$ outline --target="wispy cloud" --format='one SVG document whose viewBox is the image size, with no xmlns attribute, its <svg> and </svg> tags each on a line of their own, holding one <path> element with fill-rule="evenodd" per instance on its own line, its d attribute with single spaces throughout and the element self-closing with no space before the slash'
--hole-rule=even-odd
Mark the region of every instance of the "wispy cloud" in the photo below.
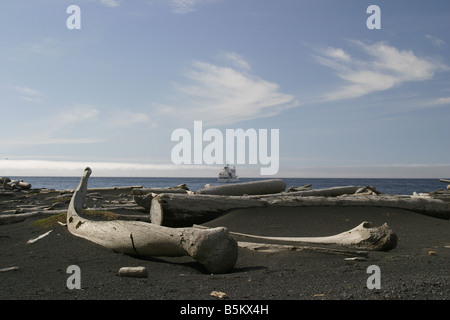
<svg viewBox="0 0 450 320">
<path fill-rule="evenodd" d="M 100 3 L 106 6 L 114 8 L 115 7 L 121 6 L 120 5 L 121 1 L 115 0 L 100 0 Z"/>
<path fill-rule="evenodd" d="M 50 145 L 59 145 L 80 144 L 87 144 L 100 143 L 105 142 L 105 139 L 95 138 L 60 138 L 44 137 L 41 135 L 37 135 L 33 137 L 18 137 L 0 141 L 0 145 L 7 146 L 27 146 Z"/>
<path fill-rule="evenodd" d="M 130 177 L 140 177 L 160 175 L 163 173 L 166 177 L 173 176 L 180 176 L 180 171 L 185 176 L 198 176 L 198 172 L 206 173 L 211 172 L 215 173 L 218 169 L 212 166 L 202 165 L 195 166 L 191 165 L 157 164 L 126 162 L 102 161 L 65 161 L 43 160 L 8 160 L 0 159 L 0 171 L 7 172 L 11 176 L 33 176 L 37 175 L 52 176 L 81 176 L 85 168 L 89 167 L 93 170 L 93 174 L 99 176 Z"/>
<path fill-rule="evenodd" d="M 220 125 L 234 123 L 251 119 L 267 117 L 277 115 L 283 110 L 294 107 L 298 104 L 293 96 L 282 92 L 277 84 L 266 80 L 242 70 L 226 66 L 221 66 L 196 60 L 186 74 L 188 82 L 177 87 L 183 99 L 175 105 L 167 106 L 159 110 L 171 115 L 186 120 L 202 120 L 211 125 Z M 235 54 L 229 55 L 245 69 L 250 69 L 249 65 L 239 56 Z"/>
<path fill-rule="evenodd" d="M 191 12 L 197 10 L 198 6 L 211 3 L 222 1 L 223 0 L 165 0 L 171 7 L 173 12 L 176 13 L 183 14 Z"/>
<path fill-rule="evenodd" d="M 434 46 L 438 47 L 442 47 L 445 43 L 445 41 L 435 36 L 430 35 L 426 35 L 426 38 L 431 41 Z"/>
<path fill-rule="evenodd" d="M 152 122 L 150 118 L 147 114 L 139 112 L 135 112 L 128 110 L 116 110 L 112 116 L 110 121 L 112 125 L 120 127 L 128 127 L 137 124 L 142 124 L 146 123 L 155 128 L 156 124 Z"/>
<path fill-rule="evenodd" d="M 24 54 L 28 53 L 34 55 L 38 55 L 45 56 L 51 58 L 56 58 L 62 55 L 60 49 L 61 45 L 60 42 L 54 39 L 48 38 L 43 38 L 26 43 L 22 46 L 21 50 L 23 50 Z"/>
<path fill-rule="evenodd" d="M 17 134 L 15 134 L 8 139 L 4 139 L 0 140 L 0 145 L 28 146 L 39 145 L 48 145 L 87 144 L 104 142 L 105 140 L 101 138 L 91 137 L 83 137 L 78 130 L 83 124 L 83 122 L 95 120 L 99 113 L 98 109 L 90 105 L 84 104 L 79 104 L 59 111 L 52 115 L 48 115 L 40 119 L 34 119 L 29 124 L 26 129 Z"/>
<path fill-rule="evenodd" d="M 82 121 L 92 119 L 97 117 L 100 111 L 95 107 L 91 105 L 87 104 L 77 104 L 57 114 L 54 123 L 61 127 L 62 127 Z"/>
<path fill-rule="evenodd" d="M 221 58 L 229 62 L 235 67 L 242 70 L 249 71 L 251 68 L 248 62 L 244 60 L 244 58 L 240 55 L 234 52 L 223 52 L 219 54 L 219 58 Z"/>
<path fill-rule="evenodd" d="M 43 97 L 44 95 L 38 90 L 32 88 L 21 86 L 16 86 L 12 88 L 17 92 L 18 92 L 19 96 L 20 99 L 28 102 L 37 103 L 42 103 L 43 101 Z"/>
<path fill-rule="evenodd" d="M 442 105 L 450 105 L 450 97 L 442 97 L 433 100 L 429 102 L 429 105 L 435 106 Z"/>
<path fill-rule="evenodd" d="M 400 50 L 383 42 L 372 44 L 368 44 L 358 41 L 352 41 L 366 55 L 367 59 L 361 60 L 354 57 L 346 52 L 342 49 L 329 47 L 318 51 L 319 53 L 316 57 L 318 62 L 325 66 L 332 68 L 336 73 L 338 77 L 344 80 L 344 84 L 338 89 L 323 95 L 323 100 L 328 101 L 360 97 L 375 92 L 387 90 L 400 85 L 406 82 L 415 81 L 423 81 L 431 79 L 437 72 L 450 70 L 449 67 L 441 63 L 430 58 L 416 56 L 413 51 Z"/>
</svg>

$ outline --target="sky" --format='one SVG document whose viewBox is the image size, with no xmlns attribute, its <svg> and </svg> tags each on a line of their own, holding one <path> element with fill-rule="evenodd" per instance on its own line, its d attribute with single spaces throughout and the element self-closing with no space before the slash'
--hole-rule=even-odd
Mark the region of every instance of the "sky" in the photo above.
<svg viewBox="0 0 450 320">
<path fill-rule="evenodd" d="M 245 146 L 246 160 L 242 163 L 234 162 L 241 177 L 406 178 L 450 178 L 450 2 L 446 0 L 421 1 L 411 0 L 384 1 L 380 0 L 116 0 L 2 0 L 0 6 L 0 176 L 81 176 L 85 166 L 91 167 L 95 176 L 138 177 L 215 177 L 226 162 L 226 131 L 239 129 L 256 132 L 257 143 L 249 140 Z M 216 162 L 193 160 L 196 140 L 201 152 L 215 146 Z M 174 163 L 173 150 L 191 144 L 192 162 Z M 263 175 L 261 168 L 269 166 L 260 153 L 263 144 L 272 158 L 273 169 L 271 175 Z M 176 140 L 172 136 L 177 129 L 192 134 Z M 194 129 L 195 121 L 202 124 L 200 135 Z M 258 160 L 255 164 L 249 161 L 251 152 Z M 215 133 L 214 138 L 206 139 L 205 132 Z M 262 139 L 264 129 L 268 134 L 267 144 Z M 181 155 L 189 157 L 187 146 Z M 380 10 L 367 10 L 375 4 Z M 270 139 L 276 129 L 279 136 Z M 74 4 L 80 11 L 69 10 Z"/>
</svg>

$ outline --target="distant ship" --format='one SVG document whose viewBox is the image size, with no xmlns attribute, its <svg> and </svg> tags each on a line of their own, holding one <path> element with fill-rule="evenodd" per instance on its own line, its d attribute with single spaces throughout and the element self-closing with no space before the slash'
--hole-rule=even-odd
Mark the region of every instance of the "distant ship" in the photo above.
<svg viewBox="0 0 450 320">
<path fill-rule="evenodd" d="M 218 179 L 219 182 L 233 182 L 238 180 L 239 178 L 236 174 L 236 169 L 234 165 L 233 168 L 230 168 L 227 164 L 219 174 Z"/>
</svg>

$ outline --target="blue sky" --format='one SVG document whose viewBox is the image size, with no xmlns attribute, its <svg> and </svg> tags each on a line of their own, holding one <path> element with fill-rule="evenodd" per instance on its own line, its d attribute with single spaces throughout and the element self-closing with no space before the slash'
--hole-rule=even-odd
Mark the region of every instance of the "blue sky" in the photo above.
<svg viewBox="0 0 450 320">
<path fill-rule="evenodd" d="M 193 131 L 194 121 L 202 121 L 204 129 L 279 129 L 279 177 L 370 177 L 445 178 L 450 176 L 450 55 L 450 3 L 444 0 L 422 1 L 398 1 L 205 0 L 27 0 L 19 1 L 5 0 L 0 3 L 0 110 L 2 134 L 0 140 L 0 176 L 40 175 L 79 176 L 88 164 L 96 176 L 216 176 L 222 165 L 174 165 L 170 152 L 177 143 L 171 140 L 171 133 L 179 127 Z M 367 29 L 366 22 L 371 15 L 365 12 L 370 5 L 378 5 L 381 10 L 381 29 Z M 81 29 L 68 30 L 66 22 L 71 15 L 65 11 L 71 5 L 79 5 Z M 260 165 L 238 165 L 239 176 L 260 177 Z"/>
</svg>

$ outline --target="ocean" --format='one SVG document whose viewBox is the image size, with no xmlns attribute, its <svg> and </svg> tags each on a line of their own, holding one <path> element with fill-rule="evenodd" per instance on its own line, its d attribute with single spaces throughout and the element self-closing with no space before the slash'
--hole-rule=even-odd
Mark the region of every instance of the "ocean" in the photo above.
<svg viewBox="0 0 450 320">
<path fill-rule="evenodd" d="M 312 184 L 311 188 L 319 189 L 340 186 L 347 186 L 351 185 L 360 186 L 374 186 L 378 191 L 388 194 L 397 194 L 412 195 L 414 191 L 420 193 L 434 191 L 442 188 L 446 188 L 446 184 L 439 181 L 439 179 L 406 179 L 344 178 L 279 178 L 284 180 L 288 188 L 292 186 L 300 186 L 308 184 Z M 90 177 L 88 186 L 91 188 L 98 188 L 128 186 L 142 186 L 145 188 L 162 188 L 175 186 L 181 184 L 186 184 L 190 191 L 196 191 L 202 188 L 207 184 L 214 185 L 221 185 L 216 178 L 168 177 L 170 178 L 158 177 L 147 177 L 143 178 L 129 177 Z M 9 177 L 13 180 L 22 180 L 26 182 L 31 183 L 32 187 L 38 189 L 43 188 L 59 190 L 72 189 L 76 188 L 80 180 L 80 177 Z M 259 180 L 263 180 L 268 178 L 240 178 L 238 183 Z"/>
</svg>

